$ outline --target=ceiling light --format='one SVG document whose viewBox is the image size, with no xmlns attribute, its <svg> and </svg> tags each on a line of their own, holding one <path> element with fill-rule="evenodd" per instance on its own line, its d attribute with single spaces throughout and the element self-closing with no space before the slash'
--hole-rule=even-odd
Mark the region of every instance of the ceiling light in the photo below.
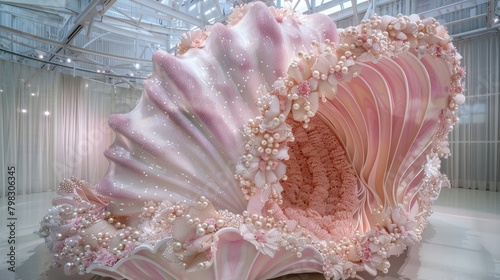
<svg viewBox="0 0 500 280">
<path fill-rule="evenodd" d="M 66 61 L 67 63 L 71 63 L 72 62 L 71 58 L 67 58 Z"/>
<path fill-rule="evenodd" d="M 50 114 L 50 112 L 49 111 L 45 111 L 44 114 L 45 116 L 49 116 Z"/>
<path fill-rule="evenodd" d="M 27 113 L 27 110 L 25 109 L 21 109 L 22 114 L 23 113 Z"/>
<path fill-rule="evenodd" d="M 46 53 L 42 51 L 38 50 L 35 50 L 35 54 L 38 59 L 43 59 L 46 55 Z"/>
<path fill-rule="evenodd" d="M 134 67 L 135 67 L 136 70 L 139 70 L 140 68 L 140 64 L 139 63 L 135 63 Z"/>
</svg>

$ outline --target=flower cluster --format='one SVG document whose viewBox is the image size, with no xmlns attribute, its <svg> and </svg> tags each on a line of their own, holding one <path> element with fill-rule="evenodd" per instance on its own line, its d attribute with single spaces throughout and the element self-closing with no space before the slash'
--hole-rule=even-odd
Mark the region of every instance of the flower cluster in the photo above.
<svg viewBox="0 0 500 280">
<path fill-rule="evenodd" d="M 177 52 L 180 56 L 181 55 L 185 53 L 190 49 L 195 48 L 203 48 L 205 45 L 207 39 L 210 34 L 210 28 L 209 26 L 202 30 L 199 29 L 195 30 L 189 31 L 183 34 L 180 39 L 182 41 L 178 44 L 177 48 Z"/>
<path fill-rule="evenodd" d="M 188 271 L 207 268 L 212 265 L 214 252 L 217 239 L 214 235 L 217 231 L 225 226 L 225 220 L 221 219 L 211 203 L 205 197 L 201 197 L 196 206 L 192 206 L 188 208 L 186 213 L 173 220 L 172 231 L 172 238 L 169 242 L 163 254 L 165 258 L 178 264 L 184 269 Z"/>
<path fill-rule="evenodd" d="M 184 214 L 186 210 L 186 206 L 179 202 L 174 204 L 164 201 L 160 203 L 156 203 L 152 201 L 147 201 L 145 204 L 139 217 L 141 218 L 141 223 L 136 227 L 141 231 L 141 235 L 139 241 L 143 243 L 147 243 L 153 245 L 159 240 L 170 237 L 171 235 L 171 230 L 173 221 Z"/>
<path fill-rule="evenodd" d="M 59 186 L 58 194 L 62 196 L 53 200 L 53 206 L 42 220 L 40 229 L 36 233 L 45 239 L 48 248 L 54 253 L 53 266 L 64 266 L 65 273 L 69 274 L 78 273 L 83 274 L 88 266 L 93 263 L 101 265 L 112 266 L 120 259 L 127 257 L 134 248 L 140 232 L 134 230 L 112 217 L 110 213 L 105 210 L 108 200 L 95 192 L 94 187 L 85 182 L 72 177 L 71 180 L 66 179 Z"/>
<path fill-rule="evenodd" d="M 372 275 L 377 275 L 377 269 L 387 273 L 389 266 L 388 256 L 399 255 L 404 251 L 406 247 L 418 243 L 421 239 L 422 228 L 425 221 L 416 219 L 412 217 L 404 210 L 402 205 L 400 205 L 393 209 L 385 209 L 381 208 L 373 210 L 373 220 L 378 221 L 376 226 L 362 236 L 357 244 L 357 258 L 351 259 L 351 261 L 360 261 L 364 269 Z"/>
</svg>

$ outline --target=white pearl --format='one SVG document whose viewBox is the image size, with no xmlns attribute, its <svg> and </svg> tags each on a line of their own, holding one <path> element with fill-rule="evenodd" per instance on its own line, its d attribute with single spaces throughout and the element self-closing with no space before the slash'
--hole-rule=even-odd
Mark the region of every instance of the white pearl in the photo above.
<svg viewBox="0 0 500 280">
<path fill-rule="evenodd" d="M 216 221 L 216 225 L 219 227 L 222 227 L 224 224 L 224 220 L 220 219 Z"/>
<path fill-rule="evenodd" d="M 215 230 L 215 226 L 213 225 L 208 225 L 207 229 L 209 232 L 213 232 Z"/>
<path fill-rule="evenodd" d="M 196 230 L 196 235 L 201 236 L 205 235 L 205 231 L 202 227 L 198 227 Z"/>
<path fill-rule="evenodd" d="M 174 242 L 173 247 L 174 251 L 178 251 L 182 249 L 182 244 L 179 242 Z"/>
</svg>

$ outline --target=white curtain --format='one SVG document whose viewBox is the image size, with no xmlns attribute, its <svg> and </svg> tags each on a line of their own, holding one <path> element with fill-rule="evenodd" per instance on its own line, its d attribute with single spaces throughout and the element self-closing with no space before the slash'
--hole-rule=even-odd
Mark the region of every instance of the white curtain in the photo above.
<svg viewBox="0 0 500 280">
<path fill-rule="evenodd" d="M 93 183 L 105 174 L 108 164 L 102 152 L 112 143 L 114 135 L 107 124 L 107 118 L 113 113 L 131 111 L 139 95 L 136 89 L 124 88 L 76 77 L 61 74 L 56 72 L 31 68 L 18 63 L 0 60 L 0 67 L 0 132 L 0 169 L 0 181 L 7 183 L 8 167 L 15 167 L 17 195 L 55 190 L 61 180 L 71 176 L 75 176 Z M 6 186 L 0 190 L 0 196 L 5 196 Z"/>
<path fill-rule="evenodd" d="M 500 191 L 500 62 L 500 33 L 491 34 L 460 41 L 454 43 L 463 58 L 462 62 L 467 72 L 465 81 L 467 98 L 465 103 L 459 110 L 460 123 L 456 126 L 450 137 L 450 142 L 452 157 L 443 162 L 443 172 L 448 175 L 453 187 L 496 191 Z"/>
</svg>

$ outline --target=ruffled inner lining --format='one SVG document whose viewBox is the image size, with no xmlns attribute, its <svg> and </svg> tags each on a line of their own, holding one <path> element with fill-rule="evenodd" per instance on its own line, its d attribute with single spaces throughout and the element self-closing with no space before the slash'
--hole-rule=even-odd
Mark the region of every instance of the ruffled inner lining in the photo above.
<svg viewBox="0 0 500 280">
<path fill-rule="evenodd" d="M 289 118 L 287 122 L 292 128 L 296 141 L 289 143 L 289 160 L 284 162 L 287 166 L 287 180 L 282 182 L 283 189 L 283 203 L 280 207 L 282 211 L 274 212 L 280 216 L 284 215 L 290 220 L 295 220 L 304 228 L 308 230 L 318 238 L 324 240 L 339 240 L 343 237 L 349 237 L 353 235 L 357 223 L 353 218 L 360 202 L 357 197 L 357 179 L 353 168 L 347 158 L 344 149 L 333 132 L 319 117 L 312 118 L 308 129 L 304 129 L 301 123 L 296 122 Z"/>
</svg>

